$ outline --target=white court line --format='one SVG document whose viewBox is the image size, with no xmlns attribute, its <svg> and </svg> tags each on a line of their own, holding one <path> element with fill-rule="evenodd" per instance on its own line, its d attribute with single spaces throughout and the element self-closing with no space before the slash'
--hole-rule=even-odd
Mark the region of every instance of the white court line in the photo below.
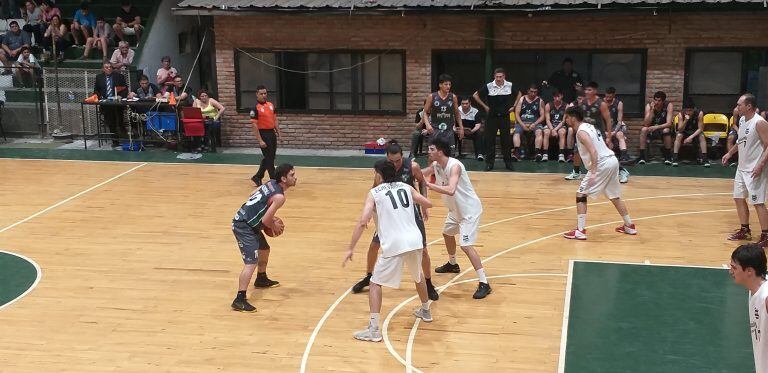
<svg viewBox="0 0 768 373">
<path fill-rule="evenodd" d="M 330 314 L 351 292 L 351 286 L 349 289 L 336 299 L 336 300 L 323 315 L 316 325 L 309 339 L 303 355 L 300 369 L 300 373 L 305 373 L 308 359 L 313 345 L 317 335 Z M 624 201 L 637 201 L 653 199 L 675 198 L 707 196 L 722 195 L 730 195 L 733 193 L 725 193 L 717 192 L 715 193 L 703 193 L 679 194 L 656 196 L 652 196 L 624 199 Z M 550 209 L 516 216 L 484 224 L 478 228 L 483 228 L 503 222 L 554 212 L 566 210 L 575 209 L 576 205 L 570 205 L 565 207 Z M 432 245 L 443 240 L 443 238 L 439 238 L 428 243 L 428 245 Z M 591 204 L 592 205 L 599 205 L 611 203 L 610 201 L 604 201 Z M 463 275 L 463 273 L 454 277 L 454 280 Z M 494 258 L 494 256 L 486 260 Z"/>
<path fill-rule="evenodd" d="M 391 319 L 397 311 L 403 307 L 407 302 L 404 301 L 392 310 L 387 316 L 382 326 L 384 341 L 390 354 L 406 366 L 406 372 L 409 368 L 404 359 L 393 348 L 388 338 L 388 326 Z M 721 209 L 719 210 L 708 210 L 673 213 L 637 218 L 632 219 L 635 221 L 639 221 L 665 217 L 723 212 L 735 211 L 735 209 Z M 481 261 L 483 264 L 497 257 L 525 246 L 551 238 L 560 236 L 568 231 L 564 231 L 536 239 L 531 241 L 514 246 L 498 253 Z M 475 269 L 474 268 L 465 270 L 453 278 L 445 285 L 442 288 L 448 287 L 460 277 Z M 624 221 L 619 220 L 588 226 L 585 228 L 593 228 L 620 223 Z M 413 329 L 418 329 L 417 323 L 413 323 L 412 331 L 408 336 L 417 334 Z M 409 340 L 406 346 L 413 344 L 409 336 Z"/>
<path fill-rule="evenodd" d="M 705 266 L 697 265 L 675 264 L 651 263 L 650 260 L 646 260 L 642 263 L 635 262 L 613 261 L 596 260 L 584 259 L 573 259 L 574 262 L 594 263 L 615 264 L 625 265 L 644 266 L 650 266 L 671 267 L 692 268 L 715 269 L 724 269 L 720 266 Z M 725 211 L 734 211 L 732 210 L 722 210 Z M 638 219 L 632 219 L 635 220 L 640 220 Z"/>
<path fill-rule="evenodd" d="M 0 233 L 2 233 L 45 213 L 46 212 L 64 204 L 76 198 L 93 190 L 109 183 L 143 166 L 147 165 L 146 162 L 138 165 L 111 178 L 93 186 L 85 190 L 80 192 L 44 209 L 26 218 L 16 222 L 4 228 L 0 229 Z"/>
<path fill-rule="evenodd" d="M 36 271 L 36 278 L 32 285 L 28 289 L 18 296 L 12 300 L 4 304 L 0 305 L 0 310 L 11 305 L 25 296 L 33 290 L 37 286 L 40 281 L 42 277 L 42 271 L 39 265 L 33 260 L 23 255 L 11 252 L 0 250 L 0 253 L 4 253 L 18 257 L 25 260 L 30 263 L 35 267 Z"/>
<path fill-rule="evenodd" d="M 574 261 L 570 259 L 569 265 L 564 304 L 564 309 L 561 333 L 560 351 L 559 356 L 558 369 L 558 373 L 564 373 L 566 348 L 567 344 L 567 339 L 569 320 L 573 273 L 573 267 Z"/>
</svg>

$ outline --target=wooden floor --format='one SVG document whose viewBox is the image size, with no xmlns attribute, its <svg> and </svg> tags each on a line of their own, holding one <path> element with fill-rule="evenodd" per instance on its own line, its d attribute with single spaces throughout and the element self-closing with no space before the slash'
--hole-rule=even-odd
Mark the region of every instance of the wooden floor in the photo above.
<svg viewBox="0 0 768 373">
<path fill-rule="evenodd" d="M 305 357 L 306 371 L 393 372 L 406 370 L 388 351 L 385 343 L 355 342 L 351 333 L 367 325 L 368 311 L 367 294 L 343 294 L 364 273 L 364 255 L 371 232 L 366 233 L 352 267 L 341 268 L 344 250 L 372 179 L 371 170 L 297 168 L 298 185 L 288 192 L 286 206 L 278 213 L 287 226 L 285 235 L 273 240 L 269 276 L 282 282 L 279 288 L 249 291 L 249 298 L 259 311 L 253 315 L 230 311 L 242 262 L 229 226 L 234 213 L 251 191 L 252 166 L 184 165 L 148 163 L 1 233 L 0 248 L 33 258 L 42 268 L 42 281 L 28 296 L 0 311 L 0 371 L 5 372 L 149 372 L 299 372 Z M 485 263 L 487 275 L 544 274 L 554 275 L 492 278 L 493 293 L 485 300 L 472 300 L 475 281 L 448 287 L 432 308 L 435 322 L 420 325 L 413 342 L 412 366 L 425 371 L 456 372 L 494 371 L 553 372 L 557 370 L 567 269 L 570 258 L 718 266 L 728 262 L 733 245 L 724 238 L 738 224 L 730 195 L 732 181 L 721 179 L 634 177 L 621 191 L 641 234 L 632 238 L 612 231 L 620 218 L 609 203 L 590 205 L 587 225 L 600 225 L 589 230 L 589 242 L 564 241 L 558 234 L 575 225 L 574 195 L 578 183 L 564 181 L 561 174 L 471 173 L 471 178 L 485 206 L 478 248 L 484 259 L 501 252 Z M 1 160 L 0 165 L 0 230 L 135 167 L 136 163 Z M 410 302 L 393 316 L 387 330 L 392 349 L 405 358 L 415 302 Z M 404 282 L 400 290 L 385 289 L 382 318 L 414 293 L 413 287 Z M 426 230 L 430 241 L 438 238 L 446 210 L 437 198 Z M 441 240 L 430 246 L 433 268 L 447 260 Z M 308 354 L 304 355 L 309 340 L 325 312 L 340 299 L 314 338 Z M 435 285 L 446 284 L 453 276 L 433 275 Z M 462 269 L 470 267 L 466 256 L 458 256 Z M 456 280 L 473 279 L 473 271 Z"/>
</svg>

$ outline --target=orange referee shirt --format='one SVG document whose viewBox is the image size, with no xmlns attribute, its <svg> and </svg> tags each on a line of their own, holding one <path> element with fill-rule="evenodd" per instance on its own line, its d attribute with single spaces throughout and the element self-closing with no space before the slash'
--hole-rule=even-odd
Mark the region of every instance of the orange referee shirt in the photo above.
<svg viewBox="0 0 768 373">
<path fill-rule="evenodd" d="M 276 119 L 274 105 L 270 102 L 266 102 L 264 103 L 257 103 L 254 111 L 255 115 L 251 120 L 252 123 L 256 124 L 259 130 L 269 130 L 275 128 Z"/>
</svg>

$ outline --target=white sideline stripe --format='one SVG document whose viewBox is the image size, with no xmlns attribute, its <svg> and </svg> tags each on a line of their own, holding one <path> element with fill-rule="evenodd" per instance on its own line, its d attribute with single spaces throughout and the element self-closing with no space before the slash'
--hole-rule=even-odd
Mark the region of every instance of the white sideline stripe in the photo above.
<svg viewBox="0 0 768 373">
<path fill-rule="evenodd" d="M 32 285 L 28 289 L 18 296 L 12 300 L 4 304 L 0 305 L 0 310 L 11 305 L 25 296 L 29 293 L 36 288 L 42 277 L 42 271 L 40 266 L 33 260 L 23 255 L 7 251 L 1 250 L 0 249 L 0 253 L 4 253 L 18 257 L 25 260 L 30 263 L 35 267 L 36 271 L 36 278 Z"/>
<path fill-rule="evenodd" d="M 652 263 L 647 259 L 644 263 L 617 261 L 591 260 L 587 259 L 573 259 L 574 262 L 594 263 L 617 264 L 623 265 L 646 266 L 675 267 L 686 268 L 720 269 L 724 269 L 718 266 L 704 266 L 698 265 L 676 264 Z M 721 210 L 724 211 L 735 211 L 732 209 L 728 210 Z M 711 211 L 701 212 L 702 213 L 706 213 Z"/>
<path fill-rule="evenodd" d="M 111 178 L 93 186 L 87 189 L 67 198 L 36 213 L 26 218 L 16 222 L 0 230 L 0 234 L 15 227 L 49 211 L 70 201 L 95 189 L 107 184 L 137 169 L 146 165 L 148 163 L 142 163 Z"/>
<path fill-rule="evenodd" d="M 300 372 L 305 372 L 308 359 L 311 348 L 322 326 L 330 315 L 341 302 L 352 290 L 351 286 L 347 291 L 342 294 L 326 311 L 316 325 L 310 337 L 305 349 L 302 359 L 301 363 Z"/>
<path fill-rule="evenodd" d="M 568 328 L 569 324 L 570 306 L 572 289 L 573 269 L 574 260 L 570 260 L 569 265 L 564 304 L 564 308 L 561 335 L 560 349 L 558 363 L 558 373 L 564 373 Z"/>
<path fill-rule="evenodd" d="M 720 195 L 730 195 L 733 193 L 725 193 L 717 192 L 715 193 L 704 193 L 682 194 L 655 196 L 640 197 L 625 199 L 625 201 L 630 201 L 654 199 L 669 198 L 694 197 Z M 571 206 L 545 210 L 537 212 L 520 215 L 488 223 L 480 226 L 482 228 L 496 224 L 503 221 L 505 222 L 531 216 L 539 215 L 553 212 L 571 209 L 575 209 L 575 205 L 569 205 Z M 306 364 L 313 344 L 315 339 L 311 336 L 304 353 L 300 370 L 300 373 L 306 373 Z M 349 294 L 349 290 L 340 296 L 330 307 L 335 308 Z M 315 338 L 327 318 L 321 318 L 315 328 L 318 332 L 313 334 Z M 441 237 L 428 243 L 428 245 L 432 245 L 443 240 Z M 386 338 L 387 330 L 384 328 L 383 333 L 385 337 L 385 344 L 390 342 Z M 604 201 L 591 204 L 596 205 L 606 204 L 610 201 Z M 453 278 L 455 279 L 463 275 L 463 273 Z M 399 355 L 392 354 L 397 358 Z M 325 314 L 329 314 L 327 310 Z M 402 359 L 399 360 L 404 363 Z"/>
<path fill-rule="evenodd" d="M 632 219 L 636 221 L 675 216 L 700 214 L 720 212 L 726 212 L 735 211 L 735 209 L 721 209 L 717 210 L 708 210 L 673 213 L 637 218 Z M 567 231 L 561 232 L 546 236 L 509 248 L 483 260 L 480 262 L 485 263 L 497 257 L 505 254 L 509 252 L 525 246 L 567 233 Z M 388 328 L 388 322 L 394 314 L 395 309 L 399 309 L 403 307 L 397 307 L 389 313 L 382 326 L 384 339 L 390 353 L 400 362 L 404 363 L 402 357 L 392 348 L 390 348 L 391 344 L 388 339 L 387 326 Z M 460 277 L 473 270 L 473 268 L 465 270 L 453 278 L 445 285 L 441 288 L 447 287 Z M 619 223 L 623 223 L 623 220 L 619 220 L 588 226 L 585 228 L 594 228 Z M 666 266 L 691 267 L 693 266 L 671 265 Z M 417 329 L 417 325 L 415 322 L 412 329 Z M 623 264 L 638 264 L 636 263 L 620 263 Z M 415 332 L 412 332 L 411 334 L 415 337 Z M 409 340 L 407 345 L 413 343 Z M 406 370 L 409 368 L 406 365 Z"/>
</svg>

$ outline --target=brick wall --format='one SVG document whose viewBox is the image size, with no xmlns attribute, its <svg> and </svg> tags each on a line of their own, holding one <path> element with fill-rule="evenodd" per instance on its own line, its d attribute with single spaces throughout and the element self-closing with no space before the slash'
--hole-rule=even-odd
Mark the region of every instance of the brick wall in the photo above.
<svg viewBox="0 0 768 373">
<path fill-rule="evenodd" d="M 431 89 L 431 67 L 432 49 L 483 49 L 485 17 L 417 14 L 378 16 L 282 15 L 258 16 L 219 16 L 215 18 L 216 56 L 220 101 L 229 108 L 236 108 L 234 81 L 234 48 L 303 49 L 405 49 L 407 102 L 405 115 L 343 115 L 283 114 L 278 116 L 286 137 L 284 147 L 303 148 L 351 149 L 380 136 L 399 139 L 407 144 L 413 125 L 413 116 Z M 649 12 L 589 14 L 515 15 L 494 16 L 495 47 L 501 49 L 603 49 L 622 48 L 647 49 L 646 93 L 650 96 L 657 90 L 664 90 L 675 105 L 679 105 L 683 94 L 685 47 L 755 47 L 768 43 L 768 27 L 754 27 L 767 21 L 766 13 L 712 13 L 659 15 L 654 16 Z M 228 110 L 224 119 L 223 139 L 226 144 L 234 146 L 253 146 L 254 141 L 247 115 Z M 639 131 L 636 120 L 628 120 L 633 133 Z M 594 36 L 586 39 L 587 30 L 592 30 Z M 445 33 L 446 28 L 462 33 Z M 637 134 L 631 138 L 636 142 Z"/>
</svg>

